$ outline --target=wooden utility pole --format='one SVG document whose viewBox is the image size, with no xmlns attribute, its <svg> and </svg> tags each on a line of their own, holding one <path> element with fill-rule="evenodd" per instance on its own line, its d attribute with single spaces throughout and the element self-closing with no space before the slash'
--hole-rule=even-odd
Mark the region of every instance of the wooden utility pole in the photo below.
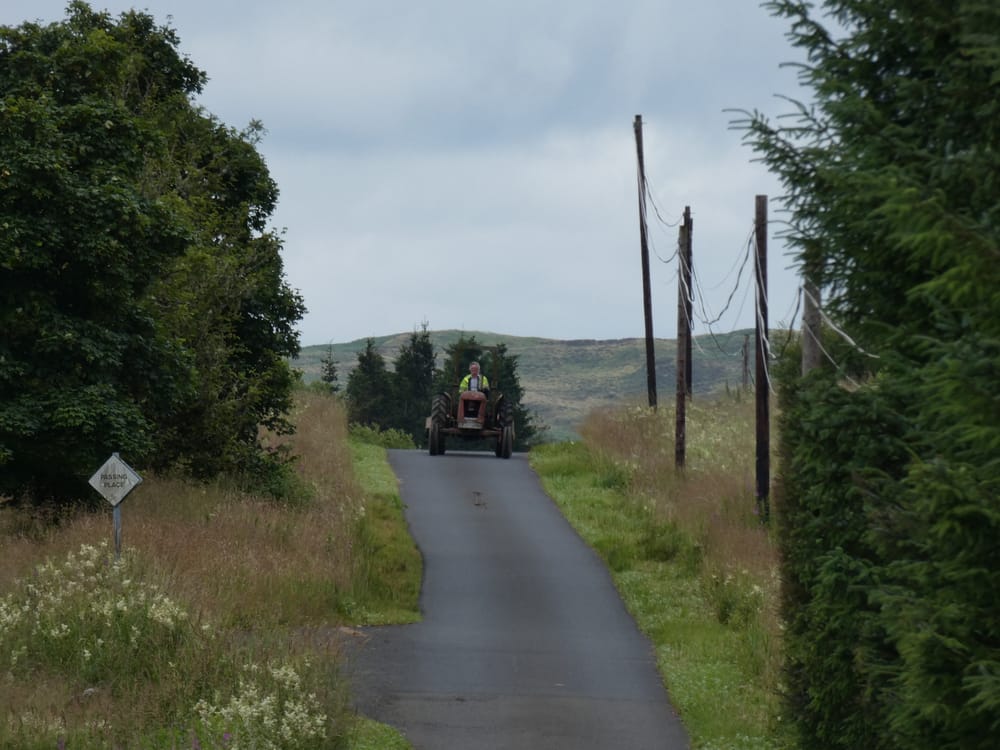
<svg viewBox="0 0 1000 750">
<path fill-rule="evenodd" d="M 688 294 L 686 285 L 686 276 L 685 249 L 688 243 L 688 226 L 686 222 L 679 228 L 678 247 L 679 268 L 678 274 L 677 321 L 676 405 L 675 410 L 675 469 L 684 469 L 686 452 L 686 402 L 689 395 L 689 384 L 687 380 L 690 331 L 690 322 L 687 316 L 687 304 Z"/>
<path fill-rule="evenodd" d="M 756 484 L 757 506 L 760 520 L 764 523 L 769 522 L 770 444 L 768 356 L 769 344 L 767 292 L 767 195 L 757 195 L 755 209 L 756 283 L 757 292 L 755 389 L 756 393 Z"/>
<path fill-rule="evenodd" d="M 743 376 L 742 380 L 743 390 L 746 391 L 749 389 L 749 374 L 750 370 L 749 359 L 749 335 L 745 333 L 742 350 L 743 368 Z"/>
<path fill-rule="evenodd" d="M 642 133 L 642 117 L 637 114 L 634 121 L 638 166 L 638 191 L 642 273 L 644 318 L 645 322 L 645 336 L 648 402 L 650 407 L 656 410 L 657 402 L 654 342 L 652 320 L 651 290 L 646 215 L 646 182 L 645 178 Z"/>
<path fill-rule="evenodd" d="M 686 382 L 686 394 L 689 399 L 693 396 L 693 364 L 692 341 L 693 291 L 692 281 L 693 277 L 693 223 L 690 207 L 686 205 L 684 213 L 685 241 L 681 248 L 684 259 L 683 266 L 684 278 L 684 284 L 686 292 L 685 307 L 686 334 L 685 338 L 686 358 L 685 378 Z"/>
<path fill-rule="evenodd" d="M 817 267 L 818 263 L 814 260 L 808 260 L 804 267 L 804 277 L 802 293 L 804 297 L 803 304 L 802 335 L 802 376 L 822 365 L 822 352 L 820 346 L 821 325 L 820 308 L 821 301 L 818 279 L 819 275 Z"/>
</svg>

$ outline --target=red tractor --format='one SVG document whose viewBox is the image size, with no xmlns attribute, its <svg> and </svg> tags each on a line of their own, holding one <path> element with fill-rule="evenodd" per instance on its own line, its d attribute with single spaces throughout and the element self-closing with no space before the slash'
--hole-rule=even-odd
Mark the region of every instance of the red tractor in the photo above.
<svg viewBox="0 0 1000 750">
<path fill-rule="evenodd" d="M 464 441 L 488 439 L 495 441 L 495 453 L 497 457 L 509 459 L 513 453 L 514 433 L 513 404 L 494 388 L 487 393 L 476 390 L 460 391 L 457 385 L 448 392 L 437 393 L 432 399 L 431 414 L 426 420 L 430 456 L 445 454 L 446 436 L 458 437 Z"/>
</svg>

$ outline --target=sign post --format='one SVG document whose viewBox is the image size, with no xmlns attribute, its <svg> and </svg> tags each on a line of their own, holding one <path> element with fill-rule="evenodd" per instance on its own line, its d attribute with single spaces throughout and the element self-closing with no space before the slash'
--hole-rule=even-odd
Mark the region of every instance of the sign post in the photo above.
<svg viewBox="0 0 1000 750">
<path fill-rule="evenodd" d="M 114 530 L 116 560 L 120 560 L 121 548 L 121 517 L 120 504 L 129 493 L 142 482 L 142 478 L 114 452 L 110 458 L 101 466 L 89 480 L 89 484 L 103 496 L 113 506 Z"/>
</svg>

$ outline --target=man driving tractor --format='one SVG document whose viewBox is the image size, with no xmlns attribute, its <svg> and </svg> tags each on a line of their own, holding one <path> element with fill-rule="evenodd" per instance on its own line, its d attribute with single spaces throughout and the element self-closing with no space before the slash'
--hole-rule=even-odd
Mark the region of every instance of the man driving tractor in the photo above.
<svg viewBox="0 0 1000 750">
<path fill-rule="evenodd" d="M 502 393 L 492 395 L 490 379 L 482 373 L 480 363 L 474 360 L 469 366 L 469 373 L 460 380 L 456 391 L 444 390 L 434 395 L 431 405 L 431 414 L 426 420 L 428 451 L 431 456 L 445 454 L 447 437 L 465 440 L 495 440 L 494 450 L 497 457 L 507 459 L 512 456 L 515 439 L 513 405 Z M 451 380 L 450 388 L 455 389 L 455 380 Z M 496 366 L 496 351 L 492 365 Z"/>
<path fill-rule="evenodd" d="M 479 418 L 481 410 L 484 406 L 489 395 L 489 385 L 488 378 L 480 373 L 480 365 L 476 360 L 469 365 L 469 373 L 462 380 L 459 387 L 460 394 L 467 392 L 480 393 L 484 394 L 475 398 L 459 398 L 464 405 L 465 412 L 464 416 L 470 418 Z"/>
<path fill-rule="evenodd" d="M 460 391 L 483 391 L 488 397 L 489 393 L 489 383 L 488 378 L 484 375 L 480 375 L 480 366 L 477 361 L 473 361 L 469 367 L 470 372 L 462 380 L 460 386 Z"/>
</svg>

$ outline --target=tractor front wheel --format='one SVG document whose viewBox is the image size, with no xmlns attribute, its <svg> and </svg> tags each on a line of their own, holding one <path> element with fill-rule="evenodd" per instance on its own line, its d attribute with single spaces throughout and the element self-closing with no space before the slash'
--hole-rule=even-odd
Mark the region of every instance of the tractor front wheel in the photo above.
<svg viewBox="0 0 1000 750">
<path fill-rule="evenodd" d="M 514 435 L 514 429 L 513 406 L 511 402 L 502 397 L 497 406 L 498 412 L 498 425 L 501 431 L 498 437 L 495 451 L 497 456 L 505 459 L 509 459 L 513 451 Z"/>
</svg>

